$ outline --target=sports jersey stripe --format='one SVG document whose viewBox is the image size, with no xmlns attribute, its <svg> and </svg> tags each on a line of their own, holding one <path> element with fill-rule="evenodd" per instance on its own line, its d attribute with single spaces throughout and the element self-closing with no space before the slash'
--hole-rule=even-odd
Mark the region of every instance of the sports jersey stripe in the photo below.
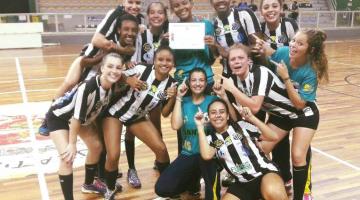
<svg viewBox="0 0 360 200">
<path fill-rule="evenodd" d="M 235 165 L 241 165 L 243 163 L 238 152 L 239 152 L 236 147 L 235 147 L 233 143 L 233 139 L 232 139 L 227 131 L 226 132 L 221 134 L 221 136 L 224 142 L 226 143 L 226 139 L 229 138 L 231 138 L 232 142 L 230 145 L 227 145 L 227 149 L 230 155 L 232 160 Z M 250 180 L 254 178 L 253 177 L 247 173 L 242 173 L 242 178 L 243 176 L 246 180 Z"/>
</svg>

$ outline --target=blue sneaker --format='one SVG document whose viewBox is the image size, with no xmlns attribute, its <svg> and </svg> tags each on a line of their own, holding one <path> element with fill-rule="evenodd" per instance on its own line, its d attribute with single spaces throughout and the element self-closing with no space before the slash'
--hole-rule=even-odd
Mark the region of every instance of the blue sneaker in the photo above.
<svg viewBox="0 0 360 200">
<path fill-rule="evenodd" d="M 104 184 L 101 180 L 97 179 L 98 180 L 95 180 L 93 184 L 87 185 L 88 184 L 83 184 L 81 190 L 84 193 L 88 193 L 103 194 L 103 196 L 106 192 L 106 187 L 105 182 Z"/>
<path fill-rule="evenodd" d="M 38 133 L 43 136 L 49 136 L 50 133 L 46 123 L 46 119 L 44 119 L 38 130 Z"/>
</svg>

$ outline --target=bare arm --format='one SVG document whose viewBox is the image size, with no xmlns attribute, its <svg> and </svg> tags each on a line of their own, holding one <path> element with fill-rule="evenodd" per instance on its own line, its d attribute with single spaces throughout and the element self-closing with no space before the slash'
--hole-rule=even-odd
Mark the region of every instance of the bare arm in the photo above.
<svg viewBox="0 0 360 200">
<path fill-rule="evenodd" d="M 204 117 L 202 112 L 198 112 L 195 116 L 195 118 L 194 119 L 197 127 L 199 140 L 199 144 L 201 157 L 205 160 L 211 160 L 214 156 L 216 152 L 216 149 L 210 146 L 207 141 L 204 129 Z"/>
<path fill-rule="evenodd" d="M 186 93 L 188 89 L 188 88 L 185 83 L 186 77 L 183 82 L 179 85 L 177 93 L 176 100 L 173 112 L 171 118 L 171 125 L 174 130 L 178 130 L 179 129 L 183 126 L 182 107 L 182 101 L 183 97 Z"/>
<path fill-rule="evenodd" d="M 295 108 L 299 110 L 305 108 L 306 104 L 306 101 L 303 100 L 299 94 L 295 89 L 290 79 L 286 65 L 282 62 L 277 65 L 277 71 L 279 75 L 282 79 L 283 80 L 286 87 L 287 92 L 291 101 L 295 107 Z"/>
<path fill-rule="evenodd" d="M 238 102 L 242 105 L 250 108 L 252 113 L 257 113 L 260 109 L 262 105 L 264 98 L 263 96 L 255 96 L 249 97 L 240 91 L 234 84 L 231 78 L 228 78 L 222 77 L 223 81 L 223 87 L 231 93 L 232 93 L 236 100 Z"/>
</svg>

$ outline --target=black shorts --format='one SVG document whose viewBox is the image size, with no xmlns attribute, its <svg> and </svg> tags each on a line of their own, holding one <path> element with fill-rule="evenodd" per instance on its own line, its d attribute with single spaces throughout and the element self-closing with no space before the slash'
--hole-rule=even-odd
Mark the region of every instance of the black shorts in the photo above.
<svg viewBox="0 0 360 200">
<path fill-rule="evenodd" d="M 69 130 L 69 121 L 67 121 L 58 117 L 55 115 L 54 115 L 52 111 L 49 111 L 46 116 L 46 122 L 49 132 L 51 132 L 59 130 Z"/>
<path fill-rule="evenodd" d="M 269 118 L 267 123 L 270 123 L 286 131 L 290 131 L 292 129 L 296 127 L 302 127 L 309 128 L 315 130 L 317 130 L 319 122 L 319 111 L 316 109 L 312 109 L 313 114 L 309 116 L 301 115 L 300 115 L 296 118 L 291 119 L 290 117 L 286 116 L 282 116 L 274 115 L 270 113 Z"/>
<path fill-rule="evenodd" d="M 229 193 L 241 199 L 242 200 L 251 200 L 258 199 L 262 198 L 261 189 L 261 182 L 264 175 L 268 173 L 275 173 L 279 174 L 276 172 L 268 171 L 268 172 L 258 177 L 247 183 L 237 182 L 229 186 L 227 193 Z"/>
<path fill-rule="evenodd" d="M 107 111 L 103 117 L 106 118 L 106 117 L 110 117 L 118 119 L 120 121 L 121 121 L 121 123 L 127 127 L 139 122 L 149 120 L 145 117 L 143 117 L 133 120 L 124 122 L 120 120 L 119 117 L 115 116 L 111 114 Z"/>
</svg>

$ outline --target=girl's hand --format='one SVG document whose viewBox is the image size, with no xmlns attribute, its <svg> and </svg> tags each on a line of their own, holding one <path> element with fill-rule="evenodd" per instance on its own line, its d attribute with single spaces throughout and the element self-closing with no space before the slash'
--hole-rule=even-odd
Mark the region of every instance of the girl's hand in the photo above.
<svg viewBox="0 0 360 200">
<path fill-rule="evenodd" d="M 227 97 L 225 91 L 225 90 L 219 81 L 215 81 L 214 85 L 213 86 L 213 90 L 217 96 L 218 96 L 222 99 L 225 99 Z"/>
<path fill-rule="evenodd" d="M 221 76 L 221 80 L 222 86 L 225 90 L 231 91 L 232 89 L 236 88 L 232 79 L 231 78 L 227 78 L 223 76 Z"/>
<path fill-rule="evenodd" d="M 266 48 L 265 44 L 266 44 L 264 40 L 261 39 L 254 34 L 251 34 L 252 37 L 255 41 L 255 46 L 254 44 L 251 50 L 251 52 L 257 55 L 263 55 L 265 52 L 265 48 Z"/>
<path fill-rule="evenodd" d="M 243 119 L 248 121 L 251 120 L 252 117 L 254 116 L 251 111 L 250 108 L 246 107 L 239 106 L 234 103 L 231 104 L 235 107 L 235 108 L 240 114 Z"/>
<path fill-rule="evenodd" d="M 69 143 L 66 148 L 64 152 L 60 154 L 61 159 L 63 160 L 67 163 L 73 163 L 74 160 L 76 156 L 77 151 L 76 144 L 73 144 Z"/>
<path fill-rule="evenodd" d="M 138 63 L 134 61 L 130 61 L 125 64 L 127 69 L 131 69 L 135 67 L 137 64 Z"/>
<path fill-rule="evenodd" d="M 196 126 L 203 126 L 205 122 L 205 118 L 203 113 L 199 107 L 198 108 L 199 111 L 195 114 L 194 119 Z"/>
<path fill-rule="evenodd" d="M 176 96 L 177 92 L 177 88 L 176 85 L 177 87 L 177 82 L 174 82 L 166 91 L 166 99 L 169 99 L 175 96 Z"/>
<path fill-rule="evenodd" d="M 277 71 L 278 75 L 282 78 L 282 80 L 288 79 L 289 77 L 288 70 L 286 65 L 283 61 L 280 63 L 278 63 L 277 67 Z"/>
<path fill-rule="evenodd" d="M 188 90 L 188 86 L 186 84 L 186 79 L 188 78 L 184 78 L 183 82 L 180 84 L 177 90 L 177 95 L 182 98 L 186 93 Z"/>
<path fill-rule="evenodd" d="M 141 74 L 136 74 L 133 76 L 127 77 L 126 79 L 126 83 L 132 88 L 136 91 L 138 92 L 142 90 L 144 88 L 144 84 L 146 84 L 145 82 L 139 79 L 140 75 Z"/>
<path fill-rule="evenodd" d="M 169 40 L 169 33 L 167 32 L 168 33 L 164 33 L 161 37 L 161 39 L 165 39 Z"/>
<path fill-rule="evenodd" d="M 204 38 L 204 41 L 206 45 L 213 46 L 215 47 L 216 46 L 216 42 L 214 36 L 208 35 L 207 34 Z"/>
</svg>

